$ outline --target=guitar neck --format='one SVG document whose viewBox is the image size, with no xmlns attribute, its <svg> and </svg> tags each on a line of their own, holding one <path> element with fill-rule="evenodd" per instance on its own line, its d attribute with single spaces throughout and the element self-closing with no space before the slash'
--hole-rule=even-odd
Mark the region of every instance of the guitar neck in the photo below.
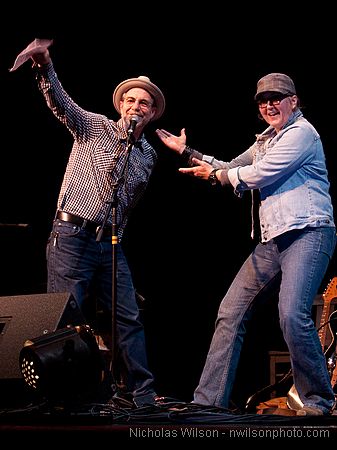
<svg viewBox="0 0 337 450">
<path fill-rule="evenodd" d="M 330 307 L 332 299 L 337 296 L 337 277 L 333 277 L 330 281 L 322 296 L 323 300 L 323 306 L 319 329 L 318 334 L 323 351 L 324 351 L 326 344 L 326 334 L 327 326 L 326 326 L 329 321 L 330 311 Z M 330 329 L 331 332 L 331 326 Z"/>
<path fill-rule="evenodd" d="M 337 309 L 330 314 L 329 320 L 329 326 L 330 332 L 332 336 L 332 341 L 331 343 L 325 352 L 325 355 L 327 359 L 327 364 L 331 379 L 331 384 L 333 389 L 337 382 L 337 364 L 336 353 L 337 331 Z"/>
<path fill-rule="evenodd" d="M 322 313 L 320 321 L 318 334 L 323 351 L 324 351 L 326 339 L 326 332 L 327 328 L 326 323 L 327 325 L 330 309 L 330 300 L 326 300 L 326 298 L 324 294 L 323 295 L 323 306 Z"/>
</svg>

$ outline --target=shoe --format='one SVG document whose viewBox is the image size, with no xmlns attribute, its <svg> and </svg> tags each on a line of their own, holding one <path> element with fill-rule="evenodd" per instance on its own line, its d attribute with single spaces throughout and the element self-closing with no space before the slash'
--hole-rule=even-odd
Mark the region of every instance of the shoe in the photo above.
<svg viewBox="0 0 337 450">
<path fill-rule="evenodd" d="M 135 404 L 134 403 L 131 395 L 129 394 L 125 394 L 120 392 L 116 392 L 107 403 L 112 404 L 118 407 L 125 409 L 131 409 L 135 408 Z"/>
<path fill-rule="evenodd" d="M 145 407 L 150 405 L 154 405 L 156 404 L 156 400 L 155 399 L 159 397 L 154 393 L 150 393 L 152 394 L 147 394 L 133 398 L 133 401 L 136 407 L 139 408 Z"/>
<path fill-rule="evenodd" d="M 320 409 L 316 407 L 307 406 L 303 406 L 302 408 L 297 411 L 296 415 L 299 416 L 320 416 L 324 415 L 323 411 Z"/>
<path fill-rule="evenodd" d="M 134 402 L 137 408 L 138 407 L 155 406 L 162 407 L 166 407 L 169 405 L 176 403 L 181 403 L 180 401 L 174 398 L 164 396 L 154 395 L 153 397 L 153 394 L 149 396 L 144 396 L 140 398 L 134 398 Z"/>
</svg>

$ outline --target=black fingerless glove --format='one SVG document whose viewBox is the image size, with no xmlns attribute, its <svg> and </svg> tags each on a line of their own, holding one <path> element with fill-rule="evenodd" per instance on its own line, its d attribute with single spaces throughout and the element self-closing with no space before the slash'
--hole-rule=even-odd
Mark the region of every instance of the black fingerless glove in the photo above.
<svg viewBox="0 0 337 450">
<path fill-rule="evenodd" d="M 188 146 L 187 145 L 181 155 L 181 157 L 186 165 L 190 166 L 191 167 L 194 165 L 192 161 L 193 158 L 196 158 L 202 160 L 202 154 L 196 150 L 193 149 Z"/>
</svg>

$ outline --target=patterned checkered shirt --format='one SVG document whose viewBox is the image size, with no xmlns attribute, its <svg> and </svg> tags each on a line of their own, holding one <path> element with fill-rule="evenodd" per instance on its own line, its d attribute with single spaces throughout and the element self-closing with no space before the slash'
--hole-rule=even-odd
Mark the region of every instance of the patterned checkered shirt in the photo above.
<svg viewBox="0 0 337 450">
<path fill-rule="evenodd" d="M 52 62 L 40 68 L 36 68 L 36 77 L 39 88 L 43 94 L 48 106 L 59 120 L 66 126 L 73 136 L 74 141 L 64 176 L 57 204 L 58 209 L 101 224 L 112 197 L 112 188 L 115 183 L 122 178 L 117 194 L 117 223 L 119 240 L 122 237 L 130 212 L 144 192 L 158 155 L 142 134 L 140 139 L 128 153 L 126 143 L 127 134 L 121 119 L 116 122 L 108 119 L 106 116 L 86 111 L 77 105 L 64 90 L 54 70 Z M 122 175 L 124 164 L 129 153 L 124 178 Z M 107 224 L 111 225 L 111 212 Z"/>
</svg>

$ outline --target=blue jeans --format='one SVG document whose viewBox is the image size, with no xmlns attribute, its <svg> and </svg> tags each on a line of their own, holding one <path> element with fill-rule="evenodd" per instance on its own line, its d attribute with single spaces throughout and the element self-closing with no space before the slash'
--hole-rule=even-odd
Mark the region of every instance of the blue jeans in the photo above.
<svg viewBox="0 0 337 450">
<path fill-rule="evenodd" d="M 327 414 L 334 405 L 334 396 L 327 368 L 327 363 L 311 315 L 314 298 L 322 282 L 336 244 L 336 228 L 308 228 L 290 231 L 264 244 L 259 243 L 240 269 L 219 307 L 215 330 L 200 381 L 194 393 L 194 402 L 203 405 L 213 405 L 226 408 L 228 407 L 245 334 L 245 326 L 250 314 L 251 307 L 259 293 L 281 273 L 281 280 L 278 305 L 281 330 L 289 350 L 294 383 L 303 405 L 318 407 Z"/>
<path fill-rule="evenodd" d="M 71 292 L 82 310 L 85 302 L 91 299 L 97 302 L 103 310 L 111 312 L 112 296 L 112 249 L 111 236 L 102 237 L 101 241 L 97 243 L 95 233 L 87 231 L 76 225 L 56 219 L 47 245 L 48 292 Z M 140 316 L 131 275 L 128 264 L 120 244 L 117 244 L 116 249 L 117 272 L 116 305 L 116 330 L 119 359 L 123 364 L 127 373 L 126 384 L 130 389 L 138 406 L 144 403 L 151 402 L 155 396 L 153 376 L 149 370 L 148 366 L 144 331 Z"/>
</svg>

